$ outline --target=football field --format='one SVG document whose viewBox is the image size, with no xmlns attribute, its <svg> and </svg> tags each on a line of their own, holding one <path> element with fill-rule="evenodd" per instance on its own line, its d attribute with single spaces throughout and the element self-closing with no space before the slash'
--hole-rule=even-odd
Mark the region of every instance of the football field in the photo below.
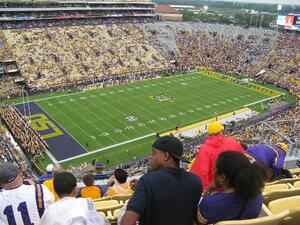
<svg viewBox="0 0 300 225">
<path fill-rule="evenodd" d="M 248 104 L 262 100 L 270 97 L 270 95 L 266 95 L 242 86 L 225 81 L 209 77 L 198 73 L 193 73 L 136 82 L 110 87 L 91 90 L 74 94 L 45 98 L 34 102 L 61 127 L 83 147 L 86 152 L 81 156 L 95 154 L 93 157 L 98 159 L 102 152 L 113 151 L 118 148 L 125 146 L 136 141 L 149 140 L 148 137 L 154 138 L 156 133 L 160 133 L 172 130 L 177 126 L 185 126 L 212 117 L 236 110 L 241 108 Z M 122 156 L 120 152 L 115 156 L 119 158 L 118 163 L 130 160 L 128 156 L 128 151 L 124 151 Z M 113 152 L 110 152 L 110 160 L 114 161 Z M 144 152 L 138 156 L 148 154 Z M 64 150 L 60 149 L 62 155 Z"/>
</svg>

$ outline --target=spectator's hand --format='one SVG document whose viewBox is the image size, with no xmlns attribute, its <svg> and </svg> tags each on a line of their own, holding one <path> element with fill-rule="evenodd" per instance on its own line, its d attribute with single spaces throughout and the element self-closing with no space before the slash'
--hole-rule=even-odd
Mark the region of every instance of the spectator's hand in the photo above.
<svg viewBox="0 0 300 225">
<path fill-rule="evenodd" d="M 23 184 L 28 185 L 33 185 L 36 183 L 31 179 L 24 179 L 23 182 Z"/>
</svg>

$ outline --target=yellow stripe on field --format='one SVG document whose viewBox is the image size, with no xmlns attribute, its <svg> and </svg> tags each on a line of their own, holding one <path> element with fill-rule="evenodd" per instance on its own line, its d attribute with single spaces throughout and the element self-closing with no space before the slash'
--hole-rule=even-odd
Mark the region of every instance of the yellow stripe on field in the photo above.
<svg viewBox="0 0 300 225">
<path fill-rule="evenodd" d="M 216 121 L 215 117 L 209 119 L 193 124 L 180 128 L 177 130 L 171 130 L 171 131 L 160 134 L 160 136 L 164 136 L 172 134 L 175 134 L 188 130 L 198 127 L 199 127 L 203 125 L 207 125 L 215 121 Z M 227 118 L 234 115 L 235 114 L 233 113 L 238 114 L 251 110 L 252 109 L 247 108 L 244 108 L 231 112 L 218 116 L 217 115 L 218 120 L 222 119 Z"/>
</svg>

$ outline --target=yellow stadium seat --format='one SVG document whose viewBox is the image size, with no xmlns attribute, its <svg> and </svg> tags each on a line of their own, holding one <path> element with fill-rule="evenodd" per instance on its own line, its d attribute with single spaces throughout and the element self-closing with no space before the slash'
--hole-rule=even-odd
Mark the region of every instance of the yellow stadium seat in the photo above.
<svg viewBox="0 0 300 225">
<path fill-rule="evenodd" d="M 116 219 L 118 217 L 120 210 L 121 209 L 117 209 L 113 211 L 113 215 Z"/>
<path fill-rule="evenodd" d="M 290 188 L 291 187 L 287 184 L 275 184 L 273 185 L 266 185 L 263 191 L 264 195 L 265 195 L 269 192 L 277 190 L 286 190 Z"/>
<path fill-rule="evenodd" d="M 264 197 L 264 204 L 268 205 L 270 202 L 275 200 L 288 197 L 297 196 L 299 195 L 300 197 L 300 188 L 291 188 L 293 189 L 281 190 L 277 190 L 271 191 L 265 194 Z"/>
<path fill-rule="evenodd" d="M 297 181 L 292 185 L 296 188 L 300 188 L 300 181 Z"/>
<path fill-rule="evenodd" d="M 110 196 L 106 196 L 106 197 L 99 198 L 97 199 L 93 199 L 93 202 L 97 202 L 102 201 L 111 200 L 111 197 Z"/>
<path fill-rule="evenodd" d="M 111 197 L 111 199 L 119 201 L 120 204 L 123 204 L 133 196 L 131 195 L 115 195 Z"/>
<path fill-rule="evenodd" d="M 279 199 L 272 201 L 268 204 L 268 207 L 272 213 L 273 214 L 277 214 L 285 210 L 288 210 L 300 207 L 300 196 L 291 196 L 293 197 L 288 197 L 280 199 Z"/>
<path fill-rule="evenodd" d="M 289 169 L 289 171 L 293 174 L 298 176 L 299 174 L 300 176 L 300 168 L 295 168 L 293 169 Z"/>
<path fill-rule="evenodd" d="M 122 203 L 117 205 L 104 207 L 100 207 L 96 209 L 98 210 L 96 211 L 104 213 L 109 220 L 113 220 L 116 218 L 113 216 L 113 212 L 117 209 L 119 209 L 123 207 Z"/>
<path fill-rule="evenodd" d="M 94 203 L 96 207 L 97 208 L 106 207 L 115 206 L 113 205 L 117 205 L 120 203 L 116 200 L 109 200 L 105 201 L 100 201 L 94 202 Z"/>
<path fill-rule="evenodd" d="M 111 214 L 110 220 L 111 224 L 117 223 L 118 216 L 120 211 L 120 208 L 116 209 L 112 211 L 109 212 L 113 212 L 109 214 Z"/>
<path fill-rule="evenodd" d="M 296 208 L 294 208 L 289 210 L 289 212 L 288 216 L 284 218 L 283 223 L 283 225 L 299 225 L 300 223 L 300 207 Z"/>
<path fill-rule="evenodd" d="M 289 211 L 287 210 L 278 214 L 254 219 L 242 220 L 238 220 L 222 221 L 215 224 L 216 225 L 281 225 L 284 218 L 288 215 Z"/>
<path fill-rule="evenodd" d="M 294 183 L 296 181 L 300 181 L 300 177 L 295 177 L 297 178 L 286 178 L 274 181 L 274 182 L 267 183 L 266 186 L 277 184 L 281 184 Z"/>
</svg>

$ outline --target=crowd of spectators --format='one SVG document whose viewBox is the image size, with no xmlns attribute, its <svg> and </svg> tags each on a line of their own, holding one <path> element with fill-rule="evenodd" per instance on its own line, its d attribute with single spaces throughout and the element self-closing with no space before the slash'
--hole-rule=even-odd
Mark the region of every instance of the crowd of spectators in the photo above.
<svg viewBox="0 0 300 225">
<path fill-rule="evenodd" d="M 252 77 L 260 80 L 266 83 L 270 83 L 280 87 L 288 89 L 291 92 L 299 95 L 300 91 L 300 71 L 299 62 L 300 58 L 299 47 L 300 41 L 299 37 L 299 33 L 295 32 L 294 33 L 284 32 L 278 32 L 275 38 L 273 51 L 262 60 L 258 62 L 257 66 L 249 69 L 245 71 L 249 77 Z M 259 71 L 263 68 L 267 72 L 259 74 Z"/>
<path fill-rule="evenodd" d="M 229 38 L 213 34 L 208 34 L 204 32 L 189 33 L 189 32 L 179 30 L 175 35 L 175 40 L 179 50 L 180 54 L 175 57 L 181 66 L 194 68 L 198 66 L 206 68 L 211 68 L 214 70 L 220 71 L 235 72 L 248 67 L 268 52 L 270 48 L 271 42 L 270 38 L 254 37 L 251 38 L 242 36 Z"/>
<path fill-rule="evenodd" d="M 299 143 L 300 141 L 299 137 L 300 127 L 300 105 L 298 102 L 296 105 L 282 112 L 276 114 L 271 118 L 266 121 L 267 125 L 262 123 L 249 127 L 235 134 L 236 138 L 241 142 L 248 145 L 259 143 L 271 143 L 275 144 L 275 143 L 284 139 L 283 137 L 287 138 L 293 143 Z M 272 127 L 265 127 L 268 125 Z"/>
<path fill-rule="evenodd" d="M 2 125 L 0 125 L 0 164 L 6 162 L 10 162 L 12 163 L 22 171 L 23 178 L 24 177 L 31 177 L 32 175 L 32 171 L 31 171 L 27 162 L 25 158 L 21 155 L 20 150 L 17 149 L 12 142 L 7 133 L 7 132 L 6 128 Z"/>
<path fill-rule="evenodd" d="M 167 65 L 167 60 L 157 53 L 157 52 L 144 37 L 139 27 L 134 24 L 125 24 L 121 25 L 108 25 L 61 27 L 34 29 L 5 30 L 4 32 L 7 39 L 11 45 L 22 74 L 26 78 L 28 86 L 43 89 L 44 87 L 65 86 L 74 83 L 79 83 L 84 80 L 92 80 L 113 75 L 126 75 L 164 69 Z"/>
<path fill-rule="evenodd" d="M 2 62 L 8 62 L 12 61 L 13 55 L 7 43 L 7 41 L 2 31 L 0 30 L 0 99 L 6 98 L 9 97 L 19 96 L 22 92 L 23 91 L 20 85 L 15 83 L 14 79 L 16 78 L 13 76 L 8 75 L 7 73 L 13 71 L 18 71 L 18 67 L 17 66 L 12 64 L 10 65 L 4 65 L 8 63 L 1 63 Z"/>
<path fill-rule="evenodd" d="M 45 140 L 41 136 L 32 126 L 30 122 L 26 117 L 22 116 L 15 106 L 3 106 L 0 116 L 3 120 L 22 148 L 32 157 L 34 161 L 37 160 L 43 160 L 45 152 L 47 151 L 49 147 Z"/>
<path fill-rule="evenodd" d="M 278 31 L 273 39 L 267 35 L 259 37 L 251 35 L 246 37 L 242 35 L 227 37 L 216 33 L 196 32 L 192 33 L 178 29 L 174 34 L 174 38 L 179 51 L 177 54 L 173 53 L 175 58 L 180 66 L 186 68 L 193 68 L 200 67 L 213 70 L 227 72 L 241 76 L 245 76 L 257 79 L 265 83 L 270 83 L 286 89 L 295 94 L 300 94 L 300 83 L 299 54 L 298 47 L 300 43 L 299 34 L 295 32 Z"/>
</svg>

